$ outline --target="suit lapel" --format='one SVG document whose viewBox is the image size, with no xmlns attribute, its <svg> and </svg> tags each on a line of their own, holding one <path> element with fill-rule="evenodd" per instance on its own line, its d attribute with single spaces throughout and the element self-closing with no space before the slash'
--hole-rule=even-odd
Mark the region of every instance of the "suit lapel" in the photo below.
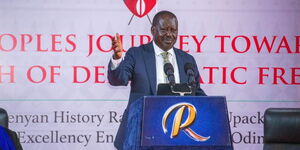
<svg viewBox="0 0 300 150">
<path fill-rule="evenodd" d="M 146 70 L 148 77 L 150 83 L 151 89 L 154 95 L 156 95 L 156 81 L 157 83 L 156 74 L 156 63 L 155 54 L 152 41 L 148 44 L 144 45 L 144 49 L 143 53 L 144 61 L 146 68 Z"/>
<path fill-rule="evenodd" d="M 179 73 L 180 83 L 187 83 L 187 78 L 184 70 L 184 66 L 185 62 L 184 61 L 184 57 L 182 57 L 179 49 L 175 48 L 174 49 L 174 50 L 176 57 L 178 67 Z"/>
</svg>

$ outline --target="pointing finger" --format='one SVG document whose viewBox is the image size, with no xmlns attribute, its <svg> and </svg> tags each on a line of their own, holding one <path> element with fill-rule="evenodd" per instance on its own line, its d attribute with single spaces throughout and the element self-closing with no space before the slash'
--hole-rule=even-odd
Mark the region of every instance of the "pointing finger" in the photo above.
<svg viewBox="0 0 300 150">
<path fill-rule="evenodd" d="M 117 36 L 115 36 L 118 43 L 120 40 L 120 36 L 117 32 L 116 35 Z"/>
</svg>

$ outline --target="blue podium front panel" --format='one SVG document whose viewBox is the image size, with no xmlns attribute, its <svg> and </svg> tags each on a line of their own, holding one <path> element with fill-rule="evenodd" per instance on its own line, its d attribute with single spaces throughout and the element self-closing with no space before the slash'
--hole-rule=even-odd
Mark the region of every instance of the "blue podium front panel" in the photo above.
<svg viewBox="0 0 300 150">
<path fill-rule="evenodd" d="M 226 101 L 225 97 L 215 96 L 210 97 L 204 96 L 205 97 L 193 96 L 187 97 L 175 96 L 157 96 L 153 97 L 145 97 L 144 102 L 142 125 L 141 146 L 190 146 L 213 147 L 232 147 L 230 129 L 228 117 Z"/>
</svg>

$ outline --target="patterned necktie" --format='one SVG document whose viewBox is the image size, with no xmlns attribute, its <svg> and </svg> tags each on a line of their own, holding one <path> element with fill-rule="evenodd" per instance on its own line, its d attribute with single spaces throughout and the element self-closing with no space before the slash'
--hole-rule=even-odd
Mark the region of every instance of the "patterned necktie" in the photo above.
<svg viewBox="0 0 300 150">
<path fill-rule="evenodd" d="M 161 54 L 163 58 L 164 64 L 169 63 L 170 63 L 169 58 L 170 53 L 166 52 L 162 52 Z"/>
<path fill-rule="evenodd" d="M 163 64 L 170 63 L 169 58 L 170 53 L 166 52 L 162 52 L 161 54 L 163 58 Z M 165 76 L 164 75 L 165 81 L 165 83 L 169 83 L 168 78 L 166 74 L 164 74 Z"/>
</svg>

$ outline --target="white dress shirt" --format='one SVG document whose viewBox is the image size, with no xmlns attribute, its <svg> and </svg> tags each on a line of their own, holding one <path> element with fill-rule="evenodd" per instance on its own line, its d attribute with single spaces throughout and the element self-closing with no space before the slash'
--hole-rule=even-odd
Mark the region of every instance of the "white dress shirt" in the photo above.
<svg viewBox="0 0 300 150">
<path fill-rule="evenodd" d="M 160 83 L 168 83 L 166 76 L 164 72 L 164 61 L 162 55 L 161 55 L 164 51 L 158 47 L 155 43 L 156 42 L 153 42 L 154 52 L 155 52 L 156 66 L 156 72 L 157 86 Z M 169 56 L 169 60 L 172 65 L 173 65 L 174 69 L 175 82 L 178 83 L 180 83 L 180 81 L 178 67 L 175 53 L 173 47 L 166 52 L 171 53 L 167 56 Z"/>
<path fill-rule="evenodd" d="M 153 40 L 153 45 L 155 54 L 156 66 L 156 80 L 157 78 L 156 86 L 161 83 L 168 83 L 168 82 L 165 76 L 164 69 L 164 62 L 161 53 L 165 52 L 157 46 Z M 172 48 L 167 51 L 168 52 L 170 53 L 169 58 L 170 63 L 173 65 L 174 69 L 175 82 L 178 83 L 180 83 L 179 72 L 176 57 L 175 53 L 173 48 Z M 117 68 L 123 59 L 124 58 L 122 58 L 115 60 L 112 58 L 111 57 L 112 64 L 111 69 L 113 70 Z"/>
</svg>

